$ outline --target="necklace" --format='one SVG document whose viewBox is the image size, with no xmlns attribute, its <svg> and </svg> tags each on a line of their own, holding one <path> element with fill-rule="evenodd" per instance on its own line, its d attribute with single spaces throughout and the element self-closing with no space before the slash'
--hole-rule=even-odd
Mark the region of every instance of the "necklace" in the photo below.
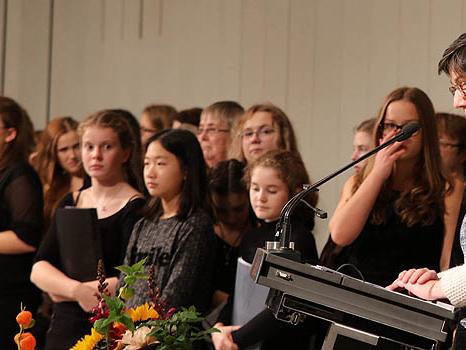
<svg viewBox="0 0 466 350">
<path fill-rule="evenodd" d="M 114 210 L 117 204 L 119 205 L 120 201 L 118 196 L 124 187 L 124 185 L 117 185 L 115 190 L 111 191 L 105 195 L 101 195 L 100 197 L 95 195 L 94 191 L 91 187 L 91 192 L 92 206 L 102 213 L 106 213 Z"/>
</svg>

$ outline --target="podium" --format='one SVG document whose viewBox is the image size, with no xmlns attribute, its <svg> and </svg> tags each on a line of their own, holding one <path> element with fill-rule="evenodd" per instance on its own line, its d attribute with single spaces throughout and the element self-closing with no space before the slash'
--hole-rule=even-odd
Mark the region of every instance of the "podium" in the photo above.
<svg viewBox="0 0 466 350">
<path fill-rule="evenodd" d="M 417 349 L 437 349 L 447 338 L 447 322 L 455 318 L 455 309 L 450 305 L 440 302 L 429 302 L 399 293 L 390 291 L 382 287 L 356 279 L 325 267 L 301 263 L 282 257 L 264 249 L 257 249 L 250 275 L 255 282 L 271 288 L 266 303 L 278 319 L 295 325 L 308 316 L 316 317 L 333 322 L 324 344 L 323 350 L 333 349 L 338 337 L 346 337 L 361 344 L 354 349 L 377 348 L 384 343 L 398 344 Z"/>
</svg>

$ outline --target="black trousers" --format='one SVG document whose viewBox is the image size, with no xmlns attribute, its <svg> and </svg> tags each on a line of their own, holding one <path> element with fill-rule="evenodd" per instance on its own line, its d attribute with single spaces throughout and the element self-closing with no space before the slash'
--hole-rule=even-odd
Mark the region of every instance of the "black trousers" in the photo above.
<svg viewBox="0 0 466 350">
<path fill-rule="evenodd" d="M 77 303 L 73 302 L 54 303 L 54 309 L 51 320 L 49 329 L 47 333 L 45 350 L 61 350 L 70 348 L 80 339 L 91 332 L 92 325 L 88 319 L 91 315 L 82 310 Z"/>
</svg>

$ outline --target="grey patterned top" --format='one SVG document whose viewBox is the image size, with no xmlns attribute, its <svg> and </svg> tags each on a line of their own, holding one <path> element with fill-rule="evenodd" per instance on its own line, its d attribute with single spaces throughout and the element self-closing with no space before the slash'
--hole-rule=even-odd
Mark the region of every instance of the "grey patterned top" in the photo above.
<svg viewBox="0 0 466 350">
<path fill-rule="evenodd" d="M 146 268 L 152 264 L 155 268 L 155 283 L 161 289 L 162 295 L 169 305 L 178 308 L 182 306 L 187 307 L 194 305 L 201 312 L 206 312 L 210 304 L 213 290 L 213 278 L 215 251 L 213 226 L 210 218 L 206 213 L 199 211 L 190 215 L 184 220 L 180 220 L 177 216 L 167 219 L 154 221 L 144 218 L 137 222 L 134 228 L 129 242 L 125 259 L 125 264 L 133 264 L 147 256 Z M 133 307 L 148 301 L 146 281 L 138 281 L 135 288 L 136 292 L 134 297 L 128 302 L 128 306 Z"/>
</svg>

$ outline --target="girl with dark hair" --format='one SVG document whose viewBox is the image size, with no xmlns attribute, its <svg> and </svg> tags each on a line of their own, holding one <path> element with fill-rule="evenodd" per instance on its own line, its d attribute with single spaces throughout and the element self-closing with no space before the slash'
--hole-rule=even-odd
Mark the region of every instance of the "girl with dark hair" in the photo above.
<svg viewBox="0 0 466 350">
<path fill-rule="evenodd" d="M 155 283 L 161 290 L 162 296 L 170 305 L 177 307 L 194 305 L 201 312 L 205 312 L 210 305 L 213 289 L 213 253 L 214 237 L 211 216 L 207 213 L 209 209 L 206 167 L 200 146 L 194 134 L 186 130 L 174 129 L 162 131 L 147 140 L 144 162 L 144 178 L 147 189 L 151 197 L 146 210 L 145 217 L 135 225 L 126 253 L 125 264 L 133 264 L 147 257 L 147 269 L 151 264 L 155 269 Z M 148 301 L 146 281 L 138 281 L 135 286 L 135 296 L 129 300 L 129 306 L 135 306 Z"/>
<path fill-rule="evenodd" d="M 145 202 L 137 186 L 139 174 L 135 173 L 131 165 L 140 157 L 140 153 L 134 150 L 135 137 L 126 119 L 116 112 L 109 110 L 103 110 L 88 117 L 79 127 L 83 165 L 85 170 L 91 179 L 91 186 L 83 190 L 68 193 L 58 207 L 97 208 L 97 224 L 102 249 L 101 253 L 107 278 L 108 288 L 112 294 L 115 290 L 118 272 L 112 267 L 121 265 L 134 223 L 140 218 L 139 210 Z M 39 288 L 48 293 L 55 303 L 51 322 L 46 341 L 46 350 L 68 349 L 89 331 L 89 311 L 97 304 L 97 281 L 82 281 L 69 277 L 64 269 L 64 257 L 60 253 L 60 244 L 67 244 L 58 240 L 56 221 L 53 220 L 50 228 L 37 254 L 30 278 Z"/>
<path fill-rule="evenodd" d="M 10 349 L 17 348 L 12 339 L 19 329 L 14 317 L 20 310 L 21 302 L 29 310 L 36 310 L 40 302 L 40 292 L 29 280 L 34 253 L 41 239 L 43 227 L 43 205 L 42 186 L 38 175 L 28 163 L 28 157 L 31 150 L 33 138 L 33 128 L 27 112 L 15 101 L 6 97 L 0 97 L 0 266 L 0 277 L 2 284 L 0 291 L 0 307 L 2 314 L 0 321 L 0 349 Z"/>
<path fill-rule="evenodd" d="M 234 159 L 219 162 L 210 172 L 209 189 L 212 200 L 212 206 L 216 220 L 214 227 L 216 238 L 216 250 L 218 259 L 215 265 L 215 290 L 213 302 L 214 307 L 227 300 L 228 296 L 233 292 L 239 248 L 242 239 L 245 233 L 251 226 L 255 220 L 255 215 L 249 203 L 248 191 L 246 185 L 242 180 L 245 168 L 244 164 Z"/>
<path fill-rule="evenodd" d="M 448 204 L 446 193 L 447 183 L 442 174 L 434 109 L 429 97 L 421 90 L 417 88 L 402 87 L 391 92 L 386 98 L 378 117 L 373 143 L 376 146 L 392 138 L 405 125 L 412 122 L 419 123 L 421 129 L 410 138 L 402 142 L 397 142 L 380 151 L 375 157 L 370 159 L 362 172 L 353 176 L 346 182 L 339 202 L 329 225 L 332 240 L 339 246 L 348 246 L 348 262 L 357 267 L 368 282 L 384 286 L 390 284 L 396 277 L 399 271 L 412 266 L 428 266 L 437 270 L 448 255 L 444 243 L 449 239 L 445 225 L 449 222 L 448 213 L 445 208 Z"/>
</svg>

